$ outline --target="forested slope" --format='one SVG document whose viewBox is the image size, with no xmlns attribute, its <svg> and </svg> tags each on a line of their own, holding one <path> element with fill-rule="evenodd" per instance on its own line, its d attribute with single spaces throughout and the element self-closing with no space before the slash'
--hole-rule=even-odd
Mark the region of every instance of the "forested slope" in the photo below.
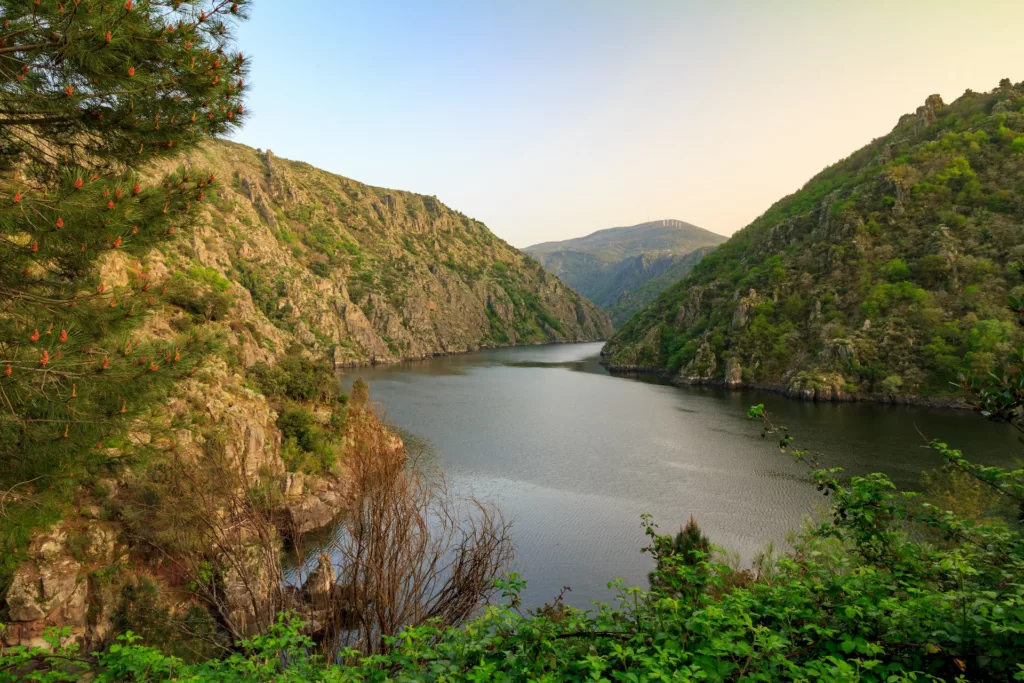
<svg viewBox="0 0 1024 683">
<path fill-rule="evenodd" d="M 647 304 L 654 300 L 666 287 L 687 274 L 695 263 L 726 238 L 683 221 L 667 219 L 632 226 L 605 229 L 580 238 L 534 245 L 523 250 L 537 258 L 545 267 L 588 299 L 611 313 L 614 325 L 621 325 Z"/>
<path fill-rule="evenodd" d="M 1024 287 L 1019 265 L 1024 254 L 1024 85 L 1004 80 L 992 93 L 967 92 L 950 105 L 933 95 L 913 114 L 902 117 L 893 131 L 815 176 L 801 190 L 781 200 L 698 264 L 694 270 L 620 330 L 604 349 L 611 367 L 659 369 L 687 382 L 776 385 L 807 398 L 825 399 L 852 396 L 912 396 L 949 394 L 960 374 L 980 376 L 992 371 L 1020 339 L 1006 306 L 1007 295 L 1019 296 Z"/>
</svg>

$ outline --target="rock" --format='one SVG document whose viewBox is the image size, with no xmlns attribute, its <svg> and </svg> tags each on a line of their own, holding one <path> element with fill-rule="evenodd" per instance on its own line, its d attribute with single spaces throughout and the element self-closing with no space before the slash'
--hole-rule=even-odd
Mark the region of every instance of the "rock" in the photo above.
<svg viewBox="0 0 1024 683">
<path fill-rule="evenodd" d="M 735 357 L 731 357 L 727 363 L 725 371 L 725 385 L 728 387 L 738 387 L 743 384 L 742 371 L 742 367 L 738 360 Z"/>
<path fill-rule="evenodd" d="M 705 382 L 713 378 L 717 369 L 717 360 L 714 352 L 710 345 L 705 341 L 699 348 L 695 358 L 687 365 L 682 374 L 685 381 L 693 383 L 698 383 Z"/>
<path fill-rule="evenodd" d="M 751 288 L 747 297 L 740 299 L 733 317 L 732 325 L 736 328 L 742 328 L 747 325 L 749 318 L 749 310 L 765 302 L 764 298 L 759 295 L 755 289 Z"/>
<path fill-rule="evenodd" d="M 290 472 L 286 473 L 282 481 L 283 494 L 288 498 L 295 498 L 303 495 L 304 489 L 304 475 L 300 472 Z"/>
<path fill-rule="evenodd" d="M 26 622 L 44 619 L 48 612 L 43 603 L 41 593 L 41 579 L 33 563 L 25 563 L 16 570 L 5 598 L 8 608 L 9 620 Z"/>
<path fill-rule="evenodd" d="M 295 502 L 287 503 L 284 508 L 286 528 L 291 535 L 303 534 L 329 525 L 337 517 L 338 511 L 328 505 L 315 495 L 308 495 Z"/>
<path fill-rule="evenodd" d="M 320 553 L 318 557 L 318 565 L 310 574 L 303 586 L 303 590 L 315 606 L 329 599 L 337 584 L 337 575 L 330 557 L 327 553 Z"/>
<path fill-rule="evenodd" d="M 856 360 L 856 351 L 851 340 L 840 338 L 836 339 L 827 340 L 821 353 L 821 361 L 826 364 L 837 364 L 843 366 L 848 366 Z"/>
</svg>

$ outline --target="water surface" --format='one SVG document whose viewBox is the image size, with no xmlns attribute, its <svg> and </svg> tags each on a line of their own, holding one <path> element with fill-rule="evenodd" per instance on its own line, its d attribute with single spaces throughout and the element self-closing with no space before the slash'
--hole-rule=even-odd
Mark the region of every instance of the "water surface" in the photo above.
<svg viewBox="0 0 1024 683">
<path fill-rule="evenodd" d="M 738 553 L 747 562 L 770 541 L 779 543 L 823 502 L 800 466 L 761 438 L 760 425 L 745 418 L 748 406 L 761 402 L 797 437 L 797 446 L 821 451 L 824 465 L 845 467 L 850 474 L 884 471 L 903 487 L 918 487 L 921 473 L 940 464 L 920 435 L 971 446 L 970 456 L 983 464 L 1008 464 L 1021 450 L 1011 429 L 988 423 L 973 413 L 866 404 L 819 404 L 793 401 L 772 393 L 679 387 L 610 375 L 599 363 L 600 343 L 492 350 L 419 362 L 347 371 L 342 379 L 348 387 L 357 376 L 369 381 L 373 400 L 395 426 L 427 445 L 424 457 L 436 461 L 460 493 L 495 501 L 513 521 L 517 570 L 529 581 L 523 601 L 529 606 L 547 602 L 569 585 L 568 602 L 578 606 L 612 597 L 605 584 L 619 576 L 630 584 L 645 585 L 651 561 L 639 551 L 646 544 L 640 524 L 641 513 L 652 513 L 663 531 L 672 531 L 693 515 L 715 543 Z"/>
</svg>

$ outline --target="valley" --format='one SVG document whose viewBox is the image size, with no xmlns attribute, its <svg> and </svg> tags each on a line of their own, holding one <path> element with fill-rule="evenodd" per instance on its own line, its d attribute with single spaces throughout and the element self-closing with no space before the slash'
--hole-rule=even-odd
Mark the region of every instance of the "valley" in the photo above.
<svg viewBox="0 0 1024 683">
<path fill-rule="evenodd" d="M 620 326 L 657 297 L 666 288 L 689 273 L 695 265 L 726 238 L 681 221 L 669 219 L 632 226 L 602 230 L 584 237 L 558 242 L 549 242 L 526 247 L 524 251 L 538 259 L 544 267 L 563 280 L 585 297 L 611 314 L 613 325 Z"/>
<path fill-rule="evenodd" d="M 0 683 L 484 681 L 1007 681 L 1024 679 L 1024 96 L 1024 86 L 991 70 L 1024 59 L 1009 6 L 968 13 L 930 6 L 927 21 L 899 5 L 771 9 L 675 3 L 465 5 L 184 0 L 0 0 Z M 999 84 L 946 99 L 936 94 L 905 116 L 907 88 L 959 92 L 964 73 Z M 723 235 L 672 217 L 582 234 L 617 217 L 689 215 Z"/>
</svg>

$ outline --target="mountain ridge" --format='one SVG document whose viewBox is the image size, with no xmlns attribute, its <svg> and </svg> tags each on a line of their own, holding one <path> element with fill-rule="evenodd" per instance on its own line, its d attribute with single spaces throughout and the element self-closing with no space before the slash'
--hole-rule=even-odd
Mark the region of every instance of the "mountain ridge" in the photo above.
<svg viewBox="0 0 1024 683">
<path fill-rule="evenodd" d="M 1018 264 L 1024 253 L 1024 85 L 1005 80 L 991 93 L 968 92 L 949 105 L 933 95 L 915 112 L 901 117 L 895 129 L 811 178 L 800 190 L 782 199 L 698 264 L 689 276 L 670 288 L 616 333 L 603 350 L 610 368 L 657 370 L 679 382 L 778 387 L 794 397 L 823 400 L 866 398 L 889 400 L 951 396 L 959 376 L 985 376 L 1022 338 L 1005 305 L 1008 296 L 1019 297 L 1024 291 Z"/>
<path fill-rule="evenodd" d="M 216 140 L 193 153 L 188 161 L 226 179 L 207 202 L 193 243 L 174 258 L 183 265 L 211 268 L 232 283 L 275 325 L 287 331 L 314 350 L 332 353 L 337 365 L 390 362 L 472 350 L 487 346 L 597 340 L 610 337 L 611 328 L 605 313 L 489 231 L 485 225 L 426 195 L 372 186 L 232 142 Z"/>
<path fill-rule="evenodd" d="M 603 229 L 582 237 L 556 242 L 546 242 L 526 247 L 524 251 L 534 256 L 550 271 L 565 281 L 584 296 L 611 313 L 613 321 L 617 326 L 621 325 L 674 281 L 684 276 L 709 250 L 727 238 L 678 219 L 663 219 L 629 226 Z"/>
</svg>

